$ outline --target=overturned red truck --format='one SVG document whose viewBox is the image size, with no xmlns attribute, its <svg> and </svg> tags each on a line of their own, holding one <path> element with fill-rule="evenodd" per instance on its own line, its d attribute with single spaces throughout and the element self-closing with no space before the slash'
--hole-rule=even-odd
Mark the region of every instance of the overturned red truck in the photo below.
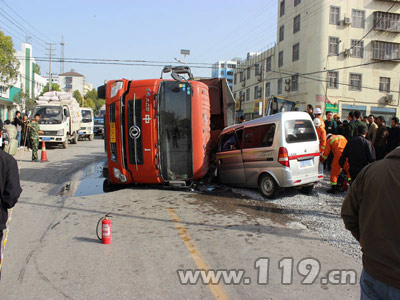
<svg viewBox="0 0 400 300">
<path fill-rule="evenodd" d="M 211 149 L 216 146 L 218 134 L 224 128 L 233 124 L 235 120 L 235 103 L 230 89 L 225 79 L 214 79 L 194 80 L 189 67 L 177 67 L 165 66 L 160 79 L 138 80 L 112 80 L 98 88 L 99 97 L 106 99 L 105 129 L 106 137 L 107 165 L 103 173 L 107 179 L 104 183 L 108 185 L 123 184 L 166 184 L 183 186 L 206 175 L 209 170 Z M 173 80 L 162 79 L 162 74 L 171 72 Z"/>
</svg>

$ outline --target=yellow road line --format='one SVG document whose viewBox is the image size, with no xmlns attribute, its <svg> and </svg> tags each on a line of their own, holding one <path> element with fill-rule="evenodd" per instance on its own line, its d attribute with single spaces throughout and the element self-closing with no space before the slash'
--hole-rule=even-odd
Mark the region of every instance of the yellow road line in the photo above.
<svg viewBox="0 0 400 300">
<path fill-rule="evenodd" d="M 189 233 L 185 227 L 182 223 L 179 217 L 173 208 L 169 207 L 168 209 L 171 219 L 174 223 L 174 225 L 177 230 L 179 235 L 184 242 L 184 243 L 192 257 L 198 268 L 202 270 L 209 270 L 211 269 L 201 253 L 196 247 Z M 229 298 L 226 292 L 221 284 L 207 284 L 216 299 L 224 299 L 228 300 Z"/>
</svg>

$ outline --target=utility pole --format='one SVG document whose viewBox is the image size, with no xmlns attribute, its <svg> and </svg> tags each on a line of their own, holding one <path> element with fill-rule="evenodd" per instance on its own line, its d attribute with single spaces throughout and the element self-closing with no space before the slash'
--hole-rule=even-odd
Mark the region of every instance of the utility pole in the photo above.
<svg viewBox="0 0 400 300">
<path fill-rule="evenodd" d="M 53 46 L 56 44 L 52 43 L 45 43 L 50 46 L 49 47 L 48 49 L 46 48 L 49 52 L 49 91 L 52 91 L 52 78 L 51 67 L 53 51 Z"/>
<path fill-rule="evenodd" d="M 60 74 L 64 73 L 64 46 L 65 46 L 63 34 L 61 40 L 60 46 L 61 44 L 61 49 L 60 66 Z"/>
</svg>

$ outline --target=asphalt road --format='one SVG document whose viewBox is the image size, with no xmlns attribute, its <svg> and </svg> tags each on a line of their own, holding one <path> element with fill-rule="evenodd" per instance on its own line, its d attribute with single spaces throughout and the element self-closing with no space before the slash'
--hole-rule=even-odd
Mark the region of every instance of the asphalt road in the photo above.
<svg viewBox="0 0 400 300">
<path fill-rule="evenodd" d="M 316 234 L 283 213 L 268 201 L 247 200 L 219 195 L 207 195 L 191 192 L 149 187 L 130 188 L 111 193 L 86 196 L 74 196 L 80 181 L 87 175 L 77 172 L 86 166 L 105 158 L 102 140 L 80 142 L 66 149 L 51 149 L 47 151 L 48 163 L 31 163 L 29 151 L 17 154 L 21 170 L 22 195 L 14 210 L 4 261 L 0 291 L 0 299 L 359 299 L 359 280 L 361 264 L 352 257 L 325 242 Z M 207 284 L 200 280 L 195 284 L 181 284 L 177 270 L 244 270 L 246 279 L 239 284 Z M 98 219 L 110 211 L 113 215 L 112 222 L 112 244 L 102 245 L 96 237 L 95 230 Z M 334 270 L 354 270 L 357 276 L 355 284 L 334 284 L 325 280 L 329 271 Z M 307 275 L 310 271 L 317 276 L 314 281 L 304 284 L 314 279 Z"/>
</svg>

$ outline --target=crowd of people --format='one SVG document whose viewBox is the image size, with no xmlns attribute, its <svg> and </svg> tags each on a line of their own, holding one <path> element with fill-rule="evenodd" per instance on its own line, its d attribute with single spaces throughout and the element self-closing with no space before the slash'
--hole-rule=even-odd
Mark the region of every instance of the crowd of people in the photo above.
<svg viewBox="0 0 400 300">
<path fill-rule="evenodd" d="M 37 152 L 38 152 L 39 135 L 40 131 L 38 123 L 40 116 L 37 114 L 33 120 L 29 120 L 28 115 L 21 116 L 21 112 L 17 111 L 13 120 L 5 120 L 3 128 L 3 134 L 1 140 L 1 148 L 7 153 L 13 156 L 15 156 L 18 150 L 26 149 L 32 151 L 32 161 L 39 162 L 38 156 Z"/>
<path fill-rule="evenodd" d="M 321 160 L 324 164 L 324 168 L 330 170 L 331 174 L 330 179 L 331 187 L 328 192 L 334 194 L 339 192 L 338 185 L 338 178 L 342 173 L 346 175 L 349 182 L 354 181 L 360 171 L 368 164 L 376 160 L 381 160 L 390 152 L 400 145 L 400 131 L 399 120 L 396 116 L 391 119 L 391 128 L 387 127 L 383 116 L 376 117 L 373 115 L 362 117 L 361 112 L 357 110 L 349 112 L 346 120 L 341 121 L 339 115 L 327 110 L 324 121 L 321 109 L 315 108 L 311 105 L 307 105 L 307 111 L 314 122 L 318 136 L 320 145 L 319 150 L 321 154 Z"/>
</svg>

